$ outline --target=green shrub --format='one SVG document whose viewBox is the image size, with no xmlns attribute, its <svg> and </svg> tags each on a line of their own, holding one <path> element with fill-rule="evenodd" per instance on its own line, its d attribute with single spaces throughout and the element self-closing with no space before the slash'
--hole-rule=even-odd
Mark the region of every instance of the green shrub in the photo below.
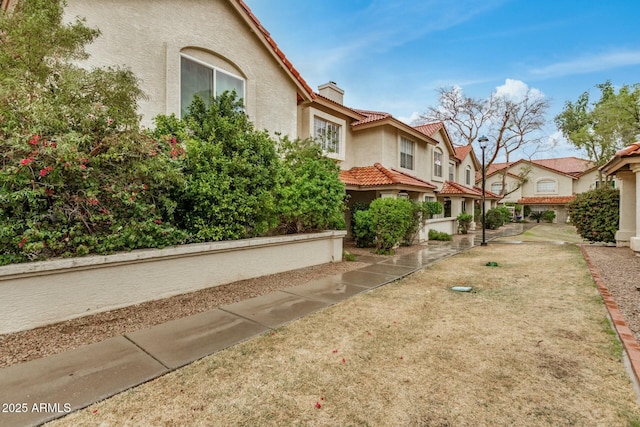
<svg viewBox="0 0 640 427">
<path fill-rule="evenodd" d="M 500 227 L 504 224 L 504 213 L 498 209 L 494 208 L 487 211 L 485 215 L 486 219 L 486 228 L 494 230 Z"/>
<path fill-rule="evenodd" d="M 330 229 L 343 229 L 345 225 L 344 217 L 345 203 L 345 187 L 339 177 L 339 167 L 335 161 L 323 155 L 321 148 L 314 140 L 299 140 L 291 141 L 285 137 L 278 145 L 282 161 L 280 168 L 278 192 L 276 202 L 279 224 L 278 228 L 285 233 L 300 233 Z"/>
<path fill-rule="evenodd" d="M 373 201 L 370 206 L 369 210 L 375 233 L 375 245 L 377 253 L 386 254 L 392 254 L 395 246 L 399 244 L 411 226 L 413 219 L 414 208 L 409 200 L 402 198 L 380 198 Z"/>
<path fill-rule="evenodd" d="M 615 242 L 615 235 L 619 226 L 619 204 L 620 196 L 618 190 L 605 186 L 594 190 L 576 195 L 575 199 L 568 205 L 568 211 L 572 223 L 576 228 L 579 235 L 588 241 L 597 242 Z"/>
<path fill-rule="evenodd" d="M 2 125 L 0 129 L 0 265 L 54 257 L 103 253 L 147 247 L 159 247 L 184 242 L 185 233 L 173 226 L 175 204 L 171 197 L 171 189 L 183 182 L 180 170 L 174 166 L 182 150 L 170 140 L 153 140 L 139 131 L 137 103 L 143 96 L 135 76 L 127 70 L 112 68 L 85 70 L 70 64 L 70 60 L 85 57 L 83 46 L 99 34 L 80 23 L 62 24 L 63 2 L 36 0 L 18 3 L 14 12 L 0 15 L 0 82 L 0 114 Z"/>
<path fill-rule="evenodd" d="M 376 234 L 372 219 L 371 212 L 367 209 L 365 209 L 354 211 L 353 218 L 353 224 L 352 232 L 356 246 L 361 248 L 368 247 L 373 247 L 375 244 L 375 240 Z"/>
<path fill-rule="evenodd" d="M 512 213 L 510 209 L 508 207 L 504 206 L 499 206 L 495 208 L 493 208 L 500 212 L 502 216 L 503 224 L 509 223 L 511 221 L 512 217 Z"/>
<path fill-rule="evenodd" d="M 531 210 L 530 206 L 525 205 L 523 208 L 523 218 L 526 218 L 530 216 L 531 212 Z"/>
<path fill-rule="evenodd" d="M 543 220 L 546 222 L 551 223 L 553 222 L 556 216 L 555 212 L 551 210 L 546 210 L 548 211 L 543 212 L 542 219 Z"/>
<path fill-rule="evenodd" d="M 435 201 L 427 201 L 423 202 L 423 207 L 424 211 L 428 218 L 433 218 L 434 215 L 441 214 L 443 211 L 443 207 L 442 203 Z"/>
<path fill-rule="evenodd" d="M 439 232 L 435 230 L 429 230 L 428 237 L 429 240 L 442 241 L 451 241 L 453 237 L 449 234 L 445 232 Z"/>
<path fill-rule="evenodd" d="M 235 93 L 227 93 L 211 99 L 208 105 L 197 96 L 188 109 L 188 113 L 181 123 L 174 118 L 161 116 L 155 120 L 159 125 L 155 134 L 172 131 L 177 133 L 168 137 L 176 138 L 186 146 L 186 153 L 181 163 L 187 182 L 175 196 L 178 203 L 176 217 L 181 227 L 189 232 L 193 242 L 239 239 L 263 235 L 277 225 L 276 196 L 279 178 L 279 163 L 274 140 L 270 138 L 267 131 L 256 131 L 244 111 L 242 102 L 236 98 Z"/>
<path fill-rule="evenodd" d="M 368 210 L 369 208 L 369 203 L 361 202 L 355 202 L 350 205 L 351 218 L 350 223 L 352 232 L 353 232 L 355 225 L 355 213 L 361 210 Z"/>
<path fill-rule="evenodd" d="M 467 234 L 473 220 L 473 216 L 470 214 L 464 212 L 460 214 L 459 214 L 457 218 L 458 226 L 459 229 L 462 234 Z"/>
</svg>

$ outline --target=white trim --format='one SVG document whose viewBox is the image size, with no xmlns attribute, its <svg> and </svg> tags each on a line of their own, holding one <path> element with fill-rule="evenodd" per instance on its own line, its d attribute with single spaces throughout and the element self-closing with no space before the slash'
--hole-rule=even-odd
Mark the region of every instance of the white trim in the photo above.
<svg viewBox="0 0 640 427">
<path fill-rule="evenodd" d="M 535 185 L 534 194 L 548 195 L 549 194 L 558 194 L 559 188 L 559 184 L 558 180 L 550 177 L 541 177 L 535 180 Z M 539 191 L 538 188 L 538 184 L 542 181 L 546 181 L 553 182 L 555 185 L 555 190 L 553 191 Z"/>
<path fill-rule="evenodd" d="M 324 152 L 327 157 L 342 161 L 345 161 L 346 143 L 346 121 L 344 120 L 311 107 L 308 107 L 309 112 L 308 121 L 310 127 L 309 134 L 311 138 L 315 139 L 315 117 L 328 121 L 339 126 L 340 145 L 337 153 Z"/>
<path fill-rule="evenodd" d="M 208 68 L 214 71 L 213 87 L 214 97 L 216 90 L 216 82 L 215 73 L 219 72 L 240 80 L 243 82 L 243 93 L 241 94 L 241 98 L 244 105 L 246 108 L 246 94 L 247 82 L 245 78 L 212 65 L 204 61 L 184 53 L 180 52 L 178 56 L 178 88 L 179 110 L 179 115 L 181 118 L 182 112 L 182 79 L 181 72 L 182 68 L 181 63 L 181 59 L 183 58 Z"/>
<path fill-rule="evenodd" d="M 406 171 L 415 174 L 416 170 L 416 163 L 417 145 L 416 141 L 401 135 L 398 135 L 398 169 Z M 407 168 L 402 166 L 402 145 L 403 141 L 405 141 L 412 144 L 412 168 Z"/>
</svg>

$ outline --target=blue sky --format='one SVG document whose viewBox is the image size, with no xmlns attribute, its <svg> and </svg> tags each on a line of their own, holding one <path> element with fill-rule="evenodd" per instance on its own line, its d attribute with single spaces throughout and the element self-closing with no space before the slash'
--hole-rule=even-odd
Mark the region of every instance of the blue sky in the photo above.
<svg viewBox="0 0 640 427">
<path fill-rule="evenodd" d="M 331 80 L 345 90 L 345 105 L 355 108 L 385 111 L 406 122 L 437 103 L 437 87 L 460 86 L 468 96 L 486 98 L 499 87 L 508 92 L 516 92 L 526 87 L 541 91 L 551 104 L 544 133 L 545 141 L 557 141 L 555 145 L 535 157 L 582 156 L 559 137 L 552 118 L 562 110 L 565 101 L 575 101 L 582 92 L 590 91 L 595 99 L 599 93 L 594 85 L 610 80 L 616 85 L 640 83 L 640 0 L 392 0 L 244 0 L 312 88 Z"/>
</svg>

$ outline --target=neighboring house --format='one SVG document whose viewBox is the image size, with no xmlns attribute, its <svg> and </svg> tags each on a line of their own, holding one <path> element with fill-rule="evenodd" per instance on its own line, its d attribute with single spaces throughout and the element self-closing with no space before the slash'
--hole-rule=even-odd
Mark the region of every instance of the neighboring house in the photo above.
<svg viewBox="0 0 640 427">
<path fill-rule="evenodd" d="M 244 103 L 247 114 L 257 128 L 293 136 L 297 135 L 297 105 L 302 102 L 309 102 L 315 97 L 313 92 L 242 0 L 184 0 L 179 2 L 167 0 L 67 0 L 66 17 L 70 20 L 78 16 L 86 18 L 86 25 L 100 29 L 101 35 L 86 49 L 91 57 L 80 65 L 91 67 L 120 65 L 129 68 L 140 80 L 140 86 L 149 98 L 139 102 L 143 125 L 152 126 L 152 119 L 159 114 L 183 115 L 196 94 L 208 100 L 210 96 L 220 94 L 226 90 L 235 90 Z"/>
<path fill-rule="evenodd" d="M 494 193 L 503 195 L 502 203 L 511 203 L 529 207 L 533 211 L 542 211 L 551 210 L 555 212 L 556 217 L 554 221 L 561 223 L 569 221 L 566 206 L 574 199 L 576 194 L 584 192 L 594 188 L 598 185 L 599 179 L 598 169 L 591 161 L 574 157 L 534 160 L 523 160 L 507 163 L 494 163 L 487 169 L 486 180 L 486 188 Z M 478 183 L 481 177 L 475 176 Z"/>
<path fill-rule="evenodd" d="M 455 218 L 462 211 L 474 215 L 474 205 L 482 200 L 482 193 L 478 188 L 474 188 L 473 179 L 478 169 L 478 161 L 470 146 L 455 149 L 443 124 L 435 123 L 413 127 L 398 120 L 388 113 L 348 108 L 343 104 L 344 92 L 333 81 L 319 87 L 315 98 L 309 103 L 301 103 L 298 108 L 299 136 L 315 138 L 327 154 L 338 161 L 341 169 L 341 179 L 346 185 L 350 205 L 357 203 L 369 203 L 378 197 L 404 197 L 418 201 L 441 201 L 445 208 L 444 220 L 435 220 L 430 224 L 439 231 L 456 232 Z M 488 197 L 489 205 L 500 198 L 491 193 Z M 419 238 L 426 238 L 426 229 Z"/>
<path fill-rule="evenodd" d="M 600 169 L 608 176 L 614 175 L 617 179 L 620 196 L 619 229 L 616 234 L 616 241 L 618 246 L 630 246 L 633 251 L 640 256 L 640 141 L 639 141 L 617 152 L 613 158 Z"/>
</svg>

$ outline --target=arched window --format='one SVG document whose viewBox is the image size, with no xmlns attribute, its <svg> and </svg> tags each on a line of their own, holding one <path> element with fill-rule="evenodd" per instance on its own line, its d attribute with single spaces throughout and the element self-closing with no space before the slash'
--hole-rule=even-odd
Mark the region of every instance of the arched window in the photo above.
<svg viewBox="0 0 640 427">
<path fill-rule="evenodd" d="M 545 179 L 541 179 L 536 182 L 536 192 L 539 193 L 556 193 L 557 191 L 557 183 L 555 180 L 547 178 L 543 178 Z"/>
<path fill-rule="evenodd" d="M 181 116 L 185 115 L 189 106 L 193 100 L 195 96 L 200 96 L 207 104 L 212 96 L 218 96 L 227 91 L 235 91 L 239 99 L 244 99 L 245 95 L 245 82 L 243 78 L 202 61 L 189 56 L 181 55 L 180 79 L 181 87 Z"/>
<path fill-rule="evenodd" d="M 437 147 L 434 151 L 434 163 L 433 170 L 434 176 L 438 177 L 442 177 L 443 171 L 442 169 L 443 157 L 442 151 L 438 148 Z"/>
</svg>

